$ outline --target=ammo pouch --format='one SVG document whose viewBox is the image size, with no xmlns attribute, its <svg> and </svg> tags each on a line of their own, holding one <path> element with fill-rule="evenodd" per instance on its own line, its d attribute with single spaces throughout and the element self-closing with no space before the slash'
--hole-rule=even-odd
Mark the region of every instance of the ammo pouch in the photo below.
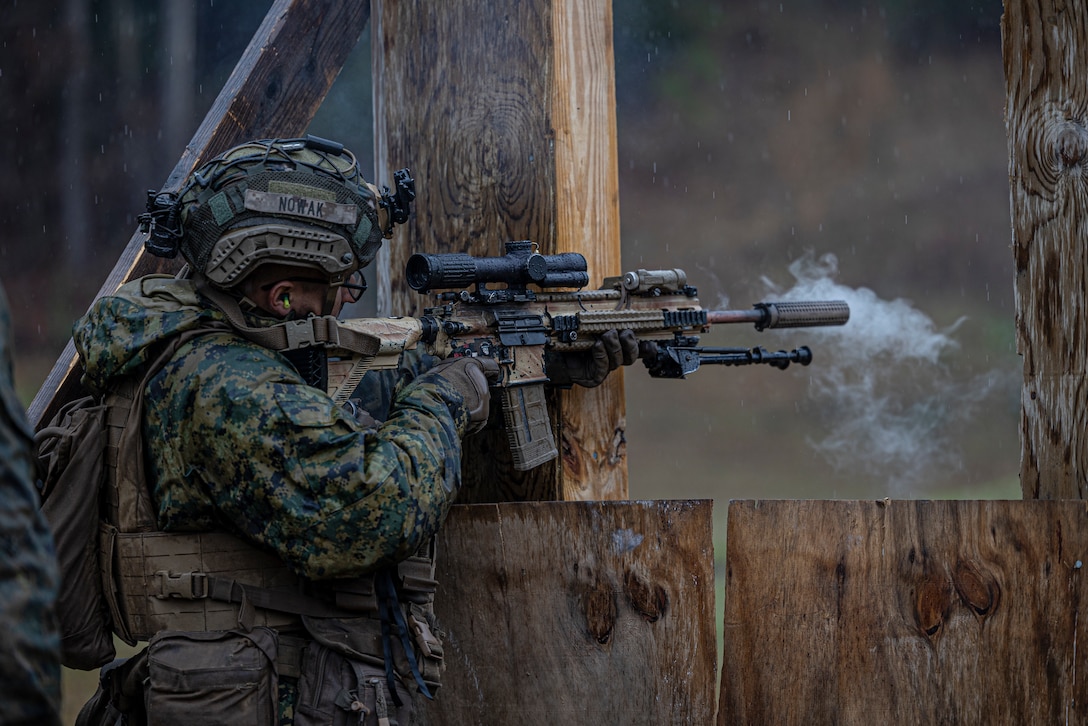
<svg viewBox="0 0 1088 726">
<path fill-rule="evenodd" d="M 366 718 L 373 714 L 379 724 L 406 726 L 412 697 L 402 685 L 393 683 L 398 690 L 398 698 L 394 699 L 388 687 L 383 667 L 346 659 L 335 651 L 316 642 L 310 642 L 302 658 L 298 697 L 295 708 L 294 726 L 346 726 L 363 723 Z M 394 700 L 406 705 L 398 710 Z"/>
<path fill-rule="evenodd" d="M 147 726 L 188 726 L 194 723 L 272 725 L 278 721 L 278 683 L 275 665 L 277 654 L 277 638 L 275 632 L 266 628 L 256 628 L 250 631 L 188 632 L 166 632 L 152 638 L 147 653 L 148 682 L 146 696 Z"/>
</svg>

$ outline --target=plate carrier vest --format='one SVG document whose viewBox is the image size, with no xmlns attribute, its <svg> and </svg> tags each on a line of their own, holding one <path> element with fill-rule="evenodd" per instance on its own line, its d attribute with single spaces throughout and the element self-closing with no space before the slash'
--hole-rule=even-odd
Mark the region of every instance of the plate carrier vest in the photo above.
<svg viewBox="0 0 1088 726">
<path fill-rule="evenodd" d="M 143 396 L 148 381 L 188 339 L 212 330 L 190 331 L 171 342 L 142 379 L 133 376 L 105 397 L 107 408 L 106 476 L 100 502 L 99 559 L 105 598 L 116 635 L 131 646 L 162 631 L 212 631 L 265 626 L 293 634 L 303 633 L 303 618 L 336 618 L 357 630 L 354 642 L 366 644 L 357 655 L 376 665 L 385 665 L 388 656 L 402 676 L 424 681 L 432 692 L 438 687 L 443 653 L 433 614 L 433 599 L 436 588 L 432 538 L 416 555 L 399 563 L 392 578 L 398 606 L 410 631 L 399 638 L 383 638 L 381 607 L 373 576 L 309 583 L 292 573 L 278 557 L 226 532 L 170 533 L 159 531 L 144 467 Z M 297 677 L 298 648 L 282 647 L 299 641 L 289 636 L 281 643 L 280 674 Z M 406 648 L 414 649 L 414 659 L 405 655 Z"/>
</svg>

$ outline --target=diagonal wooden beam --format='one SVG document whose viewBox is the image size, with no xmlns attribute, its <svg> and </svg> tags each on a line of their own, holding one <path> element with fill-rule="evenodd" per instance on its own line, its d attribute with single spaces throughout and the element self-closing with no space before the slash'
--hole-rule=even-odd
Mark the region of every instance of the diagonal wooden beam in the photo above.
<svg viewBox="0 0 1088 726">
<path fill-rule="evenodd" d="M 246 50 L 162 188 L 176 190 L 198 165 L 236 144 L 254 138 L 291 137 L 303 134 L 366 26 L 370 15 L 370 3 L 363 0 L 275 0 Z M 28 408 L 28 418 L 35 429 L 48 422 L 64 404 L 80 395 L 79 373 L 74 345 L 70 340 Z M 96 297 L 111 294 L 124 283 L 152 272 L 174 272 L 181 263 L 144 254 L 142 233 L 135 232 Z"/>
</svg>

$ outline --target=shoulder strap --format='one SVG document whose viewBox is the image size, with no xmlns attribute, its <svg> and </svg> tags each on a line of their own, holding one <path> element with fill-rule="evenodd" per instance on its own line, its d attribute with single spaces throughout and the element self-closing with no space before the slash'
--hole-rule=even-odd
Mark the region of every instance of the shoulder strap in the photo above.
<svg viewBox="0 0 1088 726">
<path fill-rule="evenodd" d="M 131 376 L 105 397 L 107 412 L 105 515 L 108 521 L 123 532 L 148 532 L 157 530 L 157 518 L 146 475 L 143 434 L 144 393 L 151 378 L 161 371 L 183 345 L 199 336 L 214 332 L 221 332 L 222 328 L 211 327 L 186 331 L 172 338 L 150 363 L 142 377 Z"/>
</svg>

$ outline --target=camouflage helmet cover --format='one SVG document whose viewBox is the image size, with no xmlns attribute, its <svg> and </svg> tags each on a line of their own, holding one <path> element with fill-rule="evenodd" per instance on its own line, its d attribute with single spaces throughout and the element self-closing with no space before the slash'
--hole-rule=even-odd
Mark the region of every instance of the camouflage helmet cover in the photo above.
<svg viewBox="0 0 1088 726">
<path fill-rule="evenodd" d="M 335 142 L 309 137 L 302 139 L 255 140 L 236 146 L 194 172 L 176 197 L 181 235 L 177 246 L 192 268 L 219 288 L 231 288 L 259 266 L 272 262 L 309 268 L 324 275 L 334 284 L 342 282 L 354 271 L 372 262 L 383 240 L 391 231 L 378 189 L 364 181 L 354 155 Z"/>
</svg>

